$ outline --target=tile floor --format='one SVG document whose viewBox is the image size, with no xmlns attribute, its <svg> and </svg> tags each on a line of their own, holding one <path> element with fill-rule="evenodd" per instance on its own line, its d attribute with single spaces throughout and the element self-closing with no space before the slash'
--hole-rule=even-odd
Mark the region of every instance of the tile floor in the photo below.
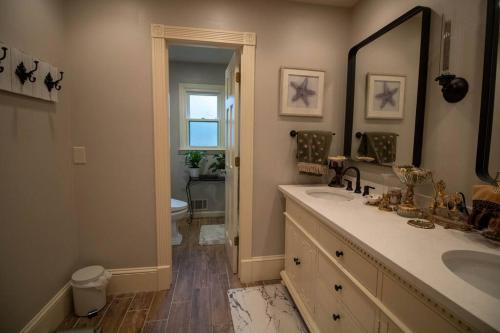
<svg viewBox="0 0 500 333">
<path fill-rule="evenodd" d="M 99 312 L 97 316 L 89 319 L 70 316 L 60 325 L 60 329 L 91 327 L 101 327 L 103 333 L 128 332 L 158 333 L 171 332 L 179 333 L 190 332 L 216 333 L 233 332 L 233 328 L 227 296 L 227 289 L 265 284 L 262 282 L 254 283 L 247 285 L 242 285 L 237 277 L 231 272 L 225 251 L 224 245 L 199 246 L 198 241 L 200 226 L 204 224 L 215 224 L 224 223 L 223 218 L 201 218 L 195 219 L 191 225 L 184 223 L 179 224 L 180 231 L 184 238 L 182 244 L 173 247 L 173 280 L 172 287 L 169 291 L 149 292 L 143 292 L 108 296 L 108 301 L 104 309 Z M 267 283 L 275 283 L 278 281 L 270 281 Z"/>
</svg>

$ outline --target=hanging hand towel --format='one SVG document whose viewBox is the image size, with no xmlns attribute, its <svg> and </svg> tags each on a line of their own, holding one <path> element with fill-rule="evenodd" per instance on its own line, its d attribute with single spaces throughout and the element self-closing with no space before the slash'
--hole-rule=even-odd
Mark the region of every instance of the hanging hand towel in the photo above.
<svg viewBox="0 0 500 333">
<path fill-rule="evenodd" d="M 397 134 L 388 132 L 365 132 L 362 137 L 358 151 L 359 157 L 369 157 L 373 158 L 380 164 L 390 164 L 394 163 L 396 158 L 397 140 Z"/>
<path fill-rule="evenodd" d="M 328 161 L 327 159 L 332 139 L 332 132 L 324 131 L 298 131 L 297 138 L 297 166 L 300 173 L 319 176 L 328 174 L 328 166 L 327 168 Z"/>
</svg>

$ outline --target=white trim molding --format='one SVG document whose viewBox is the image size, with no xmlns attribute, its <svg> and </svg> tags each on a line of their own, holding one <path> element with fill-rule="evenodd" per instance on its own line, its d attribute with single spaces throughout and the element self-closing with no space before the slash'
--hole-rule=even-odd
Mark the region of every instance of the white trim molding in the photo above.
<svg viewBox="0 0 500 333">
<path fill-rule="evenodd" d="M 155 183 L 156 226 L 157 238 L 157 265 L 165 268 L 162 274 L 158 274 L 158 290 L 170 288 L 172 276 L 172 261 L 170 203 L 171 194 L 170 189 L 171 181 L 170 177 L 169 106 L 167 102 L 169 87 L 168 76 L 169 72 L 167 43 L 174 42 L 209 45 L 236 49 L 241 53 L 240 112 L 240 188 L 239 205 L 240 209 L 239 222 L 240 227 L 239 234 L 239 259 L 243 268 L 243 261 L 252 259 L 252 218 L 253 196 L 253 146 L 254 124 L 254 95 L 256 34 L 252 32 L 240 32 L 151 24 L 152 50 L 153 101 L 154 139 Z M 247 281 L 253 275 L 248 276 L 240 272 L 240 279 Z"/>
<path fill-rule="evenodd" d="M 151 267 L 140 267 L 116 269 L 108 269 L 112 273 L 112 277 L 108 286 L 107 287 L 107 294 L 116 294 L 132 292 L 149 291 L 154 291 L 159 290 L 157 284 L 161 274 L 165 274 L 170 268 L 169 266 L 159 266 L 157 267 L 153 266 Z"/>
<path fill-rule="evenodd" d="M 240 279 L 242 283 L 247 283 L 257 281 L 261 281 L 279 279 L 280 277 L 280 273 L 284 268 L 284 255 L 274 255 L 270 256 L 253 257 L 248 259 L 241 260 L 240 271 Z"/>
<path fill-rule="evenodd" d="M 47 304 L 43 306 L 41 310 L 34 316 L 20 332 L 23 333 L 46 333 L 55 330 L 60 324 L 71 312 L 73 308 L 73 302 L 70 282 L 68 282 L 51 298 Z"/>
</svg>

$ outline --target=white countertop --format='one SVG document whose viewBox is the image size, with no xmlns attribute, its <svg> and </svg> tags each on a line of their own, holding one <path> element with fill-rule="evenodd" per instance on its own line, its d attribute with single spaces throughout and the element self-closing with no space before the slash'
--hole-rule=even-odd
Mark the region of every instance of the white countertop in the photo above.
<svg viewBox="0 0 500 333">
<path fill-rule="evenodd" d="M 451 250 L 470 250 L 500 255 L 500 246 L 486 239 L 477 233 L 467 233 L 457 230 L 445 229 L 438 225 L 433 229 L 419 229 L 407 225 L 408 218 L 403 218 L 394 213 L 381 211 L 374 207 L 365 205 L 361 195 L 348 192 L 343 189 L 335 189 L 322 185 L 280 185 L 279 189 L 286 196 L 295 201 L 329 225 L 336 231 L 347 237 L 369 252 L 395 272 L 419 288 L 429 296 L 446 307 L 479 331 L 500 331 L 500 300 L 474 287 L 457 276 L 446 267 L 441 259 L 442 254 Z M 356 197 L 352 201 L 334 202 L 309 196 L 305 191 L 322 188 L 337 191 L 341 194 L 350 193 Z"/>
</svg>

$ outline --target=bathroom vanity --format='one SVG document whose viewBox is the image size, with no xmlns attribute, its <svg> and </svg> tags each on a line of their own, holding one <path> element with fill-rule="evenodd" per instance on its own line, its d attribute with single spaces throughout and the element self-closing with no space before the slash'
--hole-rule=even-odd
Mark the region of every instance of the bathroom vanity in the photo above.
<svg viewBox="0 0 500 333">
<path fill-rule="evenodd" d="M 500 331 L 500 247 L 486 240 L 478 234 L 445 229 L 437 225 L 435 229 L 420 229 L 409 226 L 406 218 L 365 205 L 361 195 L 325 186 L 283 185 L 278 187 L 286 198 L 285 267 L 281 274 L 284 282 L 311 332 L 491 332 Z"/>
</svg>

